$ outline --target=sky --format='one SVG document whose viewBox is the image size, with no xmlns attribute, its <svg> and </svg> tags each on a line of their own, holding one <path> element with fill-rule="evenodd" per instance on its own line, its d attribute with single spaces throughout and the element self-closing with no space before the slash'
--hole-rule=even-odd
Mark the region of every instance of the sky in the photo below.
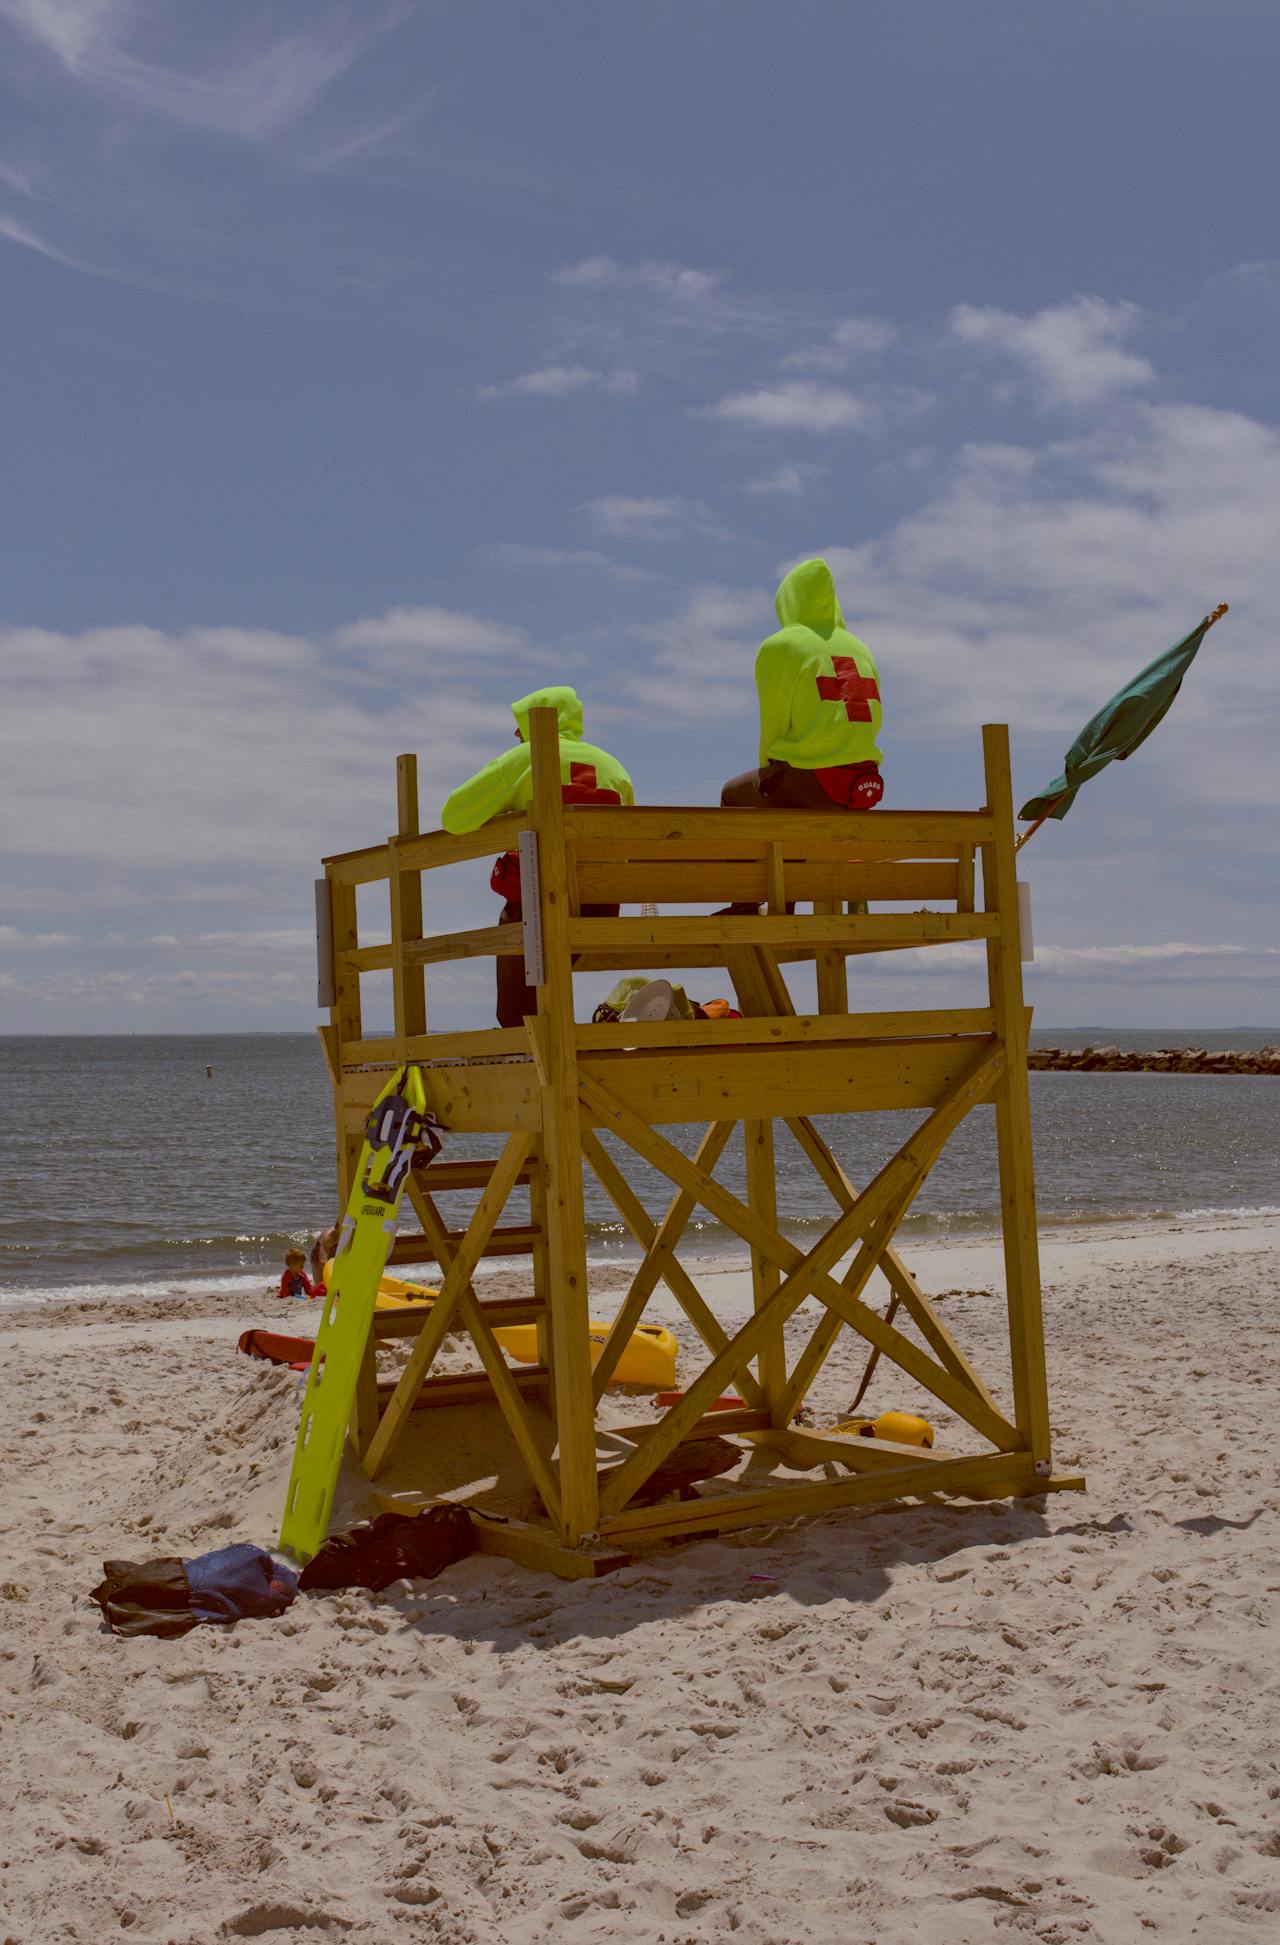
<svg viewBox="0 0 1280 1945">
<path fill-rule="evenodd" d="M 1280 1026 L 1276 615 L 1280 604 L 1280 256 L 1274 92 L 1280 13 L 1262 0 L 665 0 L 604 8 L 595 0 L 223 0 L 213 9 L 138 0 L 0 0 L 0 377 L 6 462 L 0 470 L 0 1032 L 304 1030 L 316 1021 L 312 883 L 323 855 L 382 840 L 394 823 L 396 753 L 418 752 L 425 828 L 452 785 L 510 741 L 509 700 L 544 681 L 572 681 L 586 699 L 587 734 L 622 758 L 645 802 L 707 803 L 756 756 L 752 662 L 784 570 L 820 552 L 881 671 L 888 806 L 978 806 L 983 722 L 1009 722 L 1019 802 L 1051 780 L 1081 723 L 1130 675 L 1227 599 L 1167 723 L 1025 850 L 1038 954 L 1026 977 L 1038 1026 Z M 966 947 L 854 963 L 856 1005 L 964 1004 L 981 974 Z M 470 965 L 430 973 L 432 1025 L 485 1024 L 490 972 Z M 492 920 L 486 869 L 429 880 L 428 930 Z M 385 905 L 361 910 L 362 937 L 385 937 Z"/>
</svg>

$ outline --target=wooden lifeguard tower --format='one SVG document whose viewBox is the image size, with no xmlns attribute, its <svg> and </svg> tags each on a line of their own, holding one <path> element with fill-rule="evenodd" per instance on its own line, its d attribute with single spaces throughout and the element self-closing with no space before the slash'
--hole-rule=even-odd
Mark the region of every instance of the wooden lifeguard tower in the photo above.
<svg viewBox="0 0 1280 1945">
<path fill-rule="evenodd" d="M 423 1231 L 392 1244 L 391 1265 L 435 1261 L 443 1284 L 430 1307 L 377 1315 L 357 1386 L 349 1439 L 370 1478 L 382 1472 L 416 1407 L 497 1401 L 546 1517 L 503 1521 L 470 1503 L 481 1546 L 571 1576 L 599 1573 L 647 1543 L 918 1494 L 987 1498 L 1042 1493 L 1084 1483 L 1053 1472 L 1040 1295 L 1008 740 L 1004 726 L 983 729 L 986 803 L 979 810 L 864 813 L 564 805 L 554 712 L 531 717 L 533 804 L 466 836 L 418 832 L 416 760 L 399 760 L 399 831 L 382 844 L 325 860 L 321 905 L 321 986 L 331 1019 L 321 1031 L 334 1091 L 340 1196 L 346 1202 L 368 1109 L 398 1064 L 420 1064 L 431 1109 L 445 1129 L 502 1138 L 487 1161 L 440 1158 L 407 1185 Z M 994 1103 L 1007 1290 L 1008 1369 L 987 1385 L 892 1245 L 895 1232 L 948 1138 L 973 1107 Z M 799 1429 L 793 1421 L 841 1331 L 851 1330 L 970 1427 L 983 1449 L 963 1453 Z M 707 1360 L 675 1405 L 648 1423 L 621 1427 L 630 1455 L 600 1474 L 596 1415 L 614 1365 L 661 1280 L 706 1346 Z M 985 943 L 988 993 L 985 1007 L 940 1011 L 850 1012 L 847 959 L 962 940 Z M 743 1020 L 581 1024 L 574 1013 L 574 973 L 714 967 L 729 975 Z M 539 1009 L 523 1028 L 428 1033 L 427 968 L 529 950 Z M 432 935 L 424 927 L 431 871 L 519 848 L 525 873 L 525 923 Z M 589 1167 L 643 1253 L 594 1371 L 590 1358 L 583 1169 Z M 725 1477 L 693 1497 L 646 1504 L 645 1484 L 687 1441 L 713 1433 L 768 1452 L 792 1472 L 839 1465 L 842 1475 L 741 1484 Z M 752 1252 L 754 1311 L 731 1337 L 677 1254 L 684 1229 L 699 1206 L 735 1232 Z M 890 1109 L 928 1111 L 869 1184 L 850 1183 L 813 1118 Z M 833 1200 L 831 1227 L 805 1251 L 780 1232 L 774 1138 L 781 1121 Z M 599 1136 L 606 1130 L 672 1184 L 671 1206 L 655 1222 Z M 472 1280 L 482 1258 L 530 1255 L 533 1291 L 518 1300 L 484 1301 Z M 391 972 L 394 1035 L 365 1037 L 361 976 Z M 360 945 L 357 887 L 388 884 L 391 943 Z M 522 1370 L 507 1363 L 494 1328 L 534 1321 L 542 1360 Z M 745 1134 L 746 1199 L 716 1181 L 715 1167 L 737 1123 Z M 447 1333 L 468 1331 L 480 1362 L 474 1372 L 431 1371 Z M 805 961 L 816 968 L 817 1012 L 797 1014 L 781 967 Z M 375 1346 L 389 1335 L 413 1338 L 399 1381 L 378 1388 Z M 808 1296 L 822 1307 L 803 1349 L 790 1361 L 782 1327 Z M 903 1329 L 863 1300 L 877 1266 L 888 1280 Z M 466 1227 L 451 1229 L 440 1200 L 457 1189 L 480 1194 Z M 673 907 L 760 901 L 761 915 L 679 915 Z M 661 1132 L 665 1125 L 706 1124 L 692 1159 Z M 528 1222 L 500 1220 L 517 1185 L 528 1185 Z M 591 904 L 621 905 L 618 918 L 582 917 Z M 730 1386 L 743 1408 L 710 1411 Z"/>
</svg>

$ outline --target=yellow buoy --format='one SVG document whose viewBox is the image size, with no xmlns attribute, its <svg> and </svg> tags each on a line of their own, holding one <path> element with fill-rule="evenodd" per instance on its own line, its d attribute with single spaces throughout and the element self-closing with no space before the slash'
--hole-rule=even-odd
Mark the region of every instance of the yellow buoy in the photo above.
<svg viewBox="0 0 1280 1945">
<path fill-rule="evenodd" d="M 888 1411 L 874 1419 L 852 1418 L 836 1425 L 835 1430 L 842 1435 L 880 1438 L 895 1443 L 931 1448 L 935 1442 L 933 1428 L 924 1418 L 906 1412 Z"/>
</svg>

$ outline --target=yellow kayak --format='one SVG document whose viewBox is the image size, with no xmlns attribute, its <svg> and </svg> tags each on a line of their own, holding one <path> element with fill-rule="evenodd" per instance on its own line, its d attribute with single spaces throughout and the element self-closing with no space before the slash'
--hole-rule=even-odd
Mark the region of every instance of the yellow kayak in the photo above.
<svg viewBox="0 0 1280 1945">
<path fill-rule="evenodd" d="M 674 1335 L 663 1326 L 642 1324 L 631 1336 L 616 1365 L 610 1382 L 667 1388 L 675 1383 L 678 1346 Z M 418 1285 L 386 1274 L 381 1279 L 375 1308 L 382 1312 L 404 1309 L 431 1302 L 439 1293 L 438 1287 Z M 539 1362 L 536 1324 L 499 1327 L 493 1332 L 499 1345 L 519 1362 L 532 1364 Z M 589 1334 L 593 1368 L 612 1327 L 608 1321 L 589 1320 Z"/>
</svg>

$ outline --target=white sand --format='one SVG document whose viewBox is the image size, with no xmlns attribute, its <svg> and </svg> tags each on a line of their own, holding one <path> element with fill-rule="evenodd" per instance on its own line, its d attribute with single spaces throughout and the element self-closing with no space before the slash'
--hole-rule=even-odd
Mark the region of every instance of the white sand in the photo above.
<svg viewBox="0 0 1280 1945">
<path fill-rule="evenodd" d="M 234 1353 L 243 1322 L 311 1323 L 295 1306 L 133 1301 L 0 1320 L 6 1398 L 0 1807 L 0 1935 L 11 1945 L 63 1940 L 205 1945 L 224 1940 L 610 1941 L 750 1945 L 982 1945 L 1005 1937 L 1120 1945 L 1148 1937 L 1222 1945 L 1280 1937 L 1280 1747 L 1274 1598 L 1280 1586 L 1274 1423 L 1280 1340 L 1280 1223 L 1222 1223 L 1049 1235 L 1044 1247 L 1058 1460 L 1089 1472 L 1089 1493 L 1004 1505 L 899 1507 L 668 1550 L 601 1582 L 566 1584 L 475 1558 L 416 1588 L 300 1598 L 286 1617 L 164 1641 L 109 1637 L 87 1596 L 105 1556 L 200 1552 L 239 1537 L 271 1544 L 296 1421 L 296 1380 Z M 991 1372 L 1000 1329 L 996 1252 L 973 1243 L 909 1251 L 962 1339 Z M 824 1424 L 848 1401 L 861 1361 L 853 1349 L 834 1361 L 813 1401 Z M 720 1274 L 705 1287 L 727 1317 L 744 1302 L 744 1279 Z M 871 1394 L 877 1408 L 915 1400 L 888 1376 Z"/>
</svg>

